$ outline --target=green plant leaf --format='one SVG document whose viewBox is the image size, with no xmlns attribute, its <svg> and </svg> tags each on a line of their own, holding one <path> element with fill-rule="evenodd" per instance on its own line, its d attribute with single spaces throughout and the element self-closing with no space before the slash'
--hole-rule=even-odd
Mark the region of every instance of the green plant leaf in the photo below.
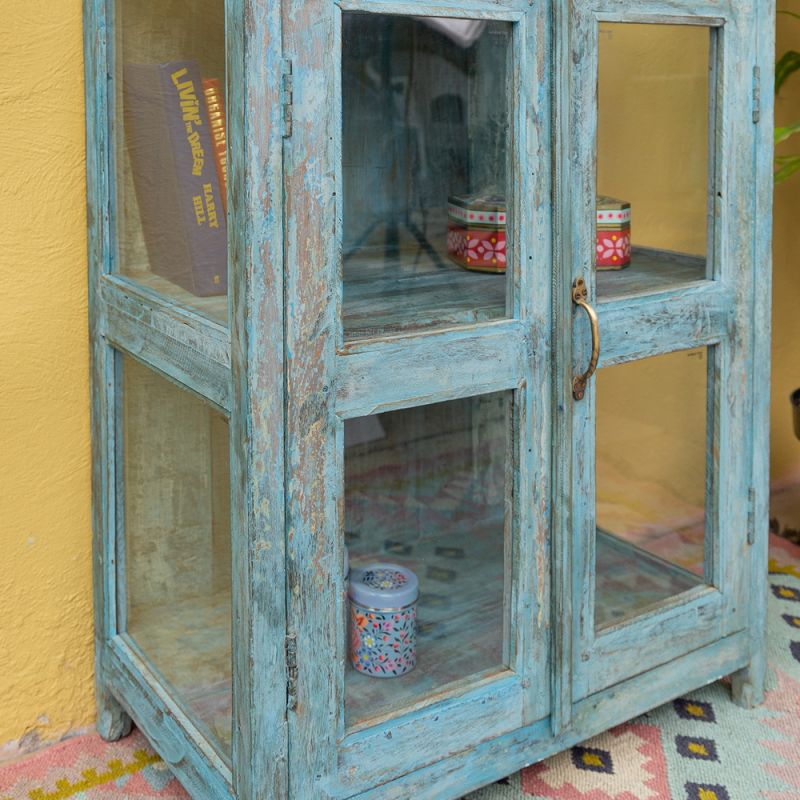
<svg viewBox="0 0 800 800">
<path fill-rule="evenodd" d="M 774 180 L 776 184 L 787 179 L 792 175 L 800 170 L 800 155 L 791 155 L 789 156 L 780 156 L 775 159 L 776 165 L 776 169 L 774 173 Z"/>
<path fill-rule="evenodd" d="M 787 126 L 775 128 L 775 145 L 788 139 L 795 134 L 800 132 L 800 122 L 798 122 Z"/>
<path fill-rule="evenodd" d="M 785 81 L 795 72 L 800 69 L 800 53 L 794 50 L 791 50 L 784 53 L 777 62 L 775 68 L 775 91 L 777 94 Z"/>
</svg>

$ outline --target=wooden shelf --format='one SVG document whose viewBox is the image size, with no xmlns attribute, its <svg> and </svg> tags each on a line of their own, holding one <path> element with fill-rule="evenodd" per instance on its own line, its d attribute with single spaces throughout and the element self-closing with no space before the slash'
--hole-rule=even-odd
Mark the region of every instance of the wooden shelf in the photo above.
<svg viewBox="0 0 800 800">
<path fill-rule="evenodd" d="M 413 250 L 390 257 L 360 253 L 344 261 L 343 313 L 345 338 L 360 338 L 397 333 L 412 329 L 444 327 L 492 320 L 505 317 L 506 289 L 505 275 L 469 271 L 450 261 L 444 253 L 440 253 L 439 264 Z"/>
<path fill-rule="evenodd" d="M 371 718 L 402 711 L 464 678 L 477 678 L 503 670 L 503 611 L 501 605 L 503 573 L 502 542 L 493 524 L 462 532 L 457 539 L 479 542 L 475 558 L 466 557 L 459 561 L 459 593 L 445 598 L 432 570 L 417 567 L 420 580 L 418 663 L 413 671 L 399 678 L 381 679 L 364 676 L 345 663 L 345 706 L 348 726 L 366 724 Z M 167 606 L 156 606 L 141 612 L 130 624 L 130 636 L 175 690 L 180 699 L 227 750 L 231 739 L 231 593 L 222 591 Z M 702 584 L 702 578 L 607 533 L 598 530 L 596 626 L 600 628 L 617 623 Z M 400 564 L 408 559 L 394 558 Z"/>
<path fill-rule="evenodd" d="M 702 577 L 654 555 L 612 534 L 598 529 L 596 543 L 596 591 L 595 624 L 598 629 L 616 624 L 641 614 L 662 602 L 703 584 Z"/>
<path fill-rule="evenodd" d="M 343 310 L 345 338 L 357 338 L 397 333 L 407 330 L 442 327 L 498 319 L 506 316 L 506 281 L 504 275 L 470 272 L 453 263 L 442 253 L 439 265 L 414 253 L 402 253 L 392 258 L 358 255 L 345 261 Z M 706 272 L 705 257 L 642 248 L 634 250 L 631 266 L 617 271 L 597 271 L 597 302 L 606 302 L 633 295 L 648 294 L 676 289 L 704 280 Z"/>
<path fill-rule="evenodd" d="M 598 302 L 610 301 L 633 295 L 649 294 L 682 288 L 702 280 L 706 278 L 706 257 L 648 248 L 633 248 L 631 265 L 621 270 L 600 270 L 596 272 L 596 294 Z"/>
<path fill-rule="evenodd" d="M 154 605 L 137 609 L 135 615 L 129 615 L 128 632 L 138 647 L 175 691 L 177 699 L 206 727 L 227 752 L 230 748 L 232 716 L 231 683 L 231 591 L 221 590 L 166 605 Z"/>
<path fill-rule="evenodd" d="M 506 281 L 504 275 L 468 271 L 452 262 L 442 252 L 439 264 L 415 252 L 404 252 L 392 257 L 359 254 L 346 259 L 344 265 L 343 313 L 345 338 L 353 339 L 396 334 L 406 331 L 463 325 L 506 317 Z M 597 301 L 602 303 L 630 296 L 660 292 L 681 288 L 706 278 L 705 257 L 640 248 L 634 251 L 631 265 L 619 271 L 597 271 Z M 192 309 L 225 326 L 228 321 L 227 296 L 198 297 L 165 279 L 150 272 L 135 272 L 126 277 L 182 306 Z"/>
<path fill-rule="evenodd" d="M 223 325 L 228 326 L 228 299 L 226 294 L 207 297 L 199 297 L 184 289 L 172 282 L 154 273 L 147 271 L 133 271 L 129 273 L 122 273 L 122 276 L 154 292 L 180 306 L 193 310 L 210 319 Z"/>
</svg>

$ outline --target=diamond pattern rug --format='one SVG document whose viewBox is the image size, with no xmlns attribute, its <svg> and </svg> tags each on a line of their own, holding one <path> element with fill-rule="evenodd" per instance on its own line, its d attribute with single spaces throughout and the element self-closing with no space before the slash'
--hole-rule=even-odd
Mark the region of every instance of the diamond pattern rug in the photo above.
<svg viewBox="0 0 800 800">
<path fill-rule="evenodd" d="M 490 786 L 469 794 L 465 800 L 759 800 L 798 800 L 800 796 L 800 548 L 774 536 L 771 540 L 768 648 L 771 676 L 766 702 L 756 710 L 746 711 L 731 703 L 728 686 L 718 683 L 685 696 Z M 138 731 L 120 742 L 109 744 L 92 735 L 69 739 L 24 760 L 0 767 L 0 800 L 137 800 L 148 798 L 187 800 L 188 796 Z"/>
</svg>

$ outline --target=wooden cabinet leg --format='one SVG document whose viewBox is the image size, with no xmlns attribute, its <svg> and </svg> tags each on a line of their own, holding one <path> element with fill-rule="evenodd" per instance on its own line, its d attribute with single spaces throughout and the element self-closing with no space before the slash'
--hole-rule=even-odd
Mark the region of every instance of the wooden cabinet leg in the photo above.
<svg viewBox="0 0 800 800">
<path fill-rule="evenodd" d="M 115 741 L 128 735 L 132 727 L 132 720 L 108 690 L 102 687 L 98 687 L 96 695 L 97 711 L 96 729 L 101 738 L 109 742 Z"/>
<path fill-rule="evenodd" d="M 763 702 L 765 693 L 766 663 L 763 657 L 758 656 L 751 661 L 749 665 L 731 676 L 732 682 L 731 686 L 732 698 L 735 703 L 744 708 L 754 708 Z"/>
</svg>

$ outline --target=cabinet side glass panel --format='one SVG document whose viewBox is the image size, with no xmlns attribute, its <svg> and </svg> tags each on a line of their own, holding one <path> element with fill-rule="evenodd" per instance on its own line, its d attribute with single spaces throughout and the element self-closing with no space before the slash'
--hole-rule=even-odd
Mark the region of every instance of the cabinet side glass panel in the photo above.
<svg viewBox="0 0 800 800">
<path fill-rule="evenodd" d="M 710 428 L 707 411 L 708 355 L 706 347 L 673 353 L 602 369 L 597 373 L 596 398 L 596 590 L 595 623 L 600 629 L 641 613 L 705 582 L 707 498 L 710 493 L 708 462 Z"/>
<path fill-rule="evenodd" d="M 506 271 L 512 268 L 512 254 L 506 248 L 510 124 L 509 93 L 512 22 L 345 12 L 342 19 L 342 185 L 343 324 L 345 337 L 370 337 L 404 330 L 446 326 L 506 317 Z"/>
<path fill-rule="evenodd" d="M 117 0 L 115 6 L 115 84 L 117 268 L 122 274 L 180 304 L 222 323 L 227 323 L 227 156 L 226 152 L 224 0 Z"/>
<path fill-rule="evenodd" d="M 620 294 L 664 290 L 706 278 L 709 235 L 708 224 L 710 189 L 713 184 L 710 159 L 711 102 L 710 77 L 713 31 L 706 27 L 652 24 L 601 23 L 599 27 L 596 238 L 597 297 L 602 298 Z"/>
<path fill-rule="evenodd" d="M 229 752 L 231 739 L 231 562 L 229 432 L 226 418 L 194 395 L 181 389 L 128 356 L 122 356 L 123 374 L 122 422 L 124 519 L 125 540 L 124 567 L 126 631 L 182 703 L 202 723 L 225 752 Z"/>
<path fill-rule="evenodd" d="M 499 672 L 509 662 L 503 635 L 507 627 L 505 600 L 508 576 L 510 422 L 513 393 L 509 391 L 445 402 L 345 421 L 344 443 L 345 495 L 344 533 L 350 562 L 345 706 L 347 724 L 351 726 L 382 715 L 403 710 L 461 680 Z M 364 597 L 376 580 L 387 580 L 398 567 L 402 585 L 377 602 Z M 406 587 L 418 582 L 418 597 Z"/>
</svg>

